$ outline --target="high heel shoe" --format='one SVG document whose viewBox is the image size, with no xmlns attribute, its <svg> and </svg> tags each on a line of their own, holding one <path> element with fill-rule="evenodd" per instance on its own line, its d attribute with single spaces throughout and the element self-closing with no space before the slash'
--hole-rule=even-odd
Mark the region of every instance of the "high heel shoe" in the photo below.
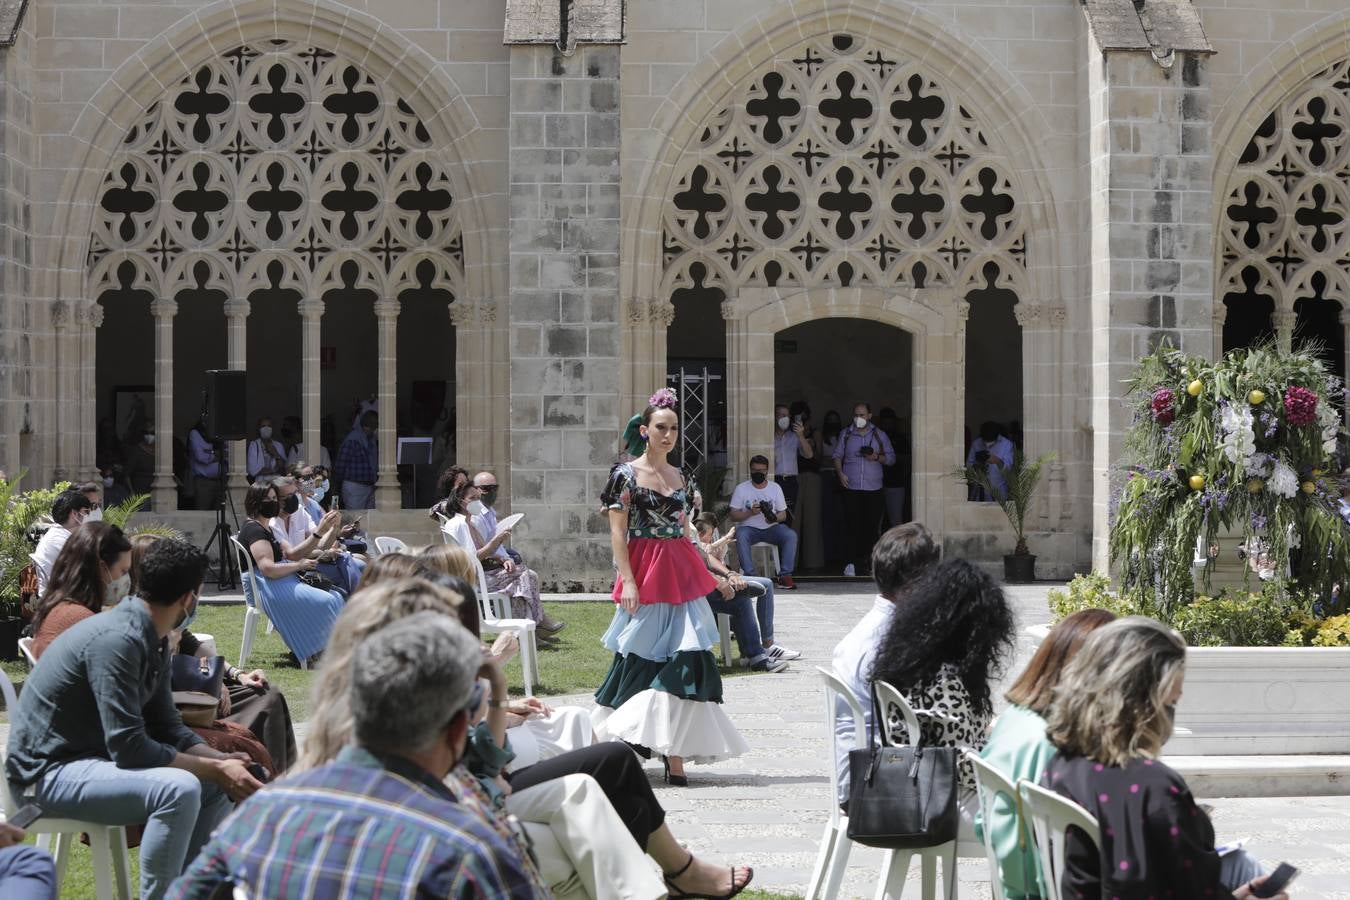
<svg viewBox="0 0 1350 900">
<path fill-rule="evenodd" d="M 670 900 L 729 900 L 744 891 L 753 880 L 754 870 L 748 867 L 741 867 L 746 873 L 746 880 L 737 887 L 736 882 L 737 867 L 731 867 L 731 878 L 732 888 L 730 892 L 722 895 L 698 894 L 686 893 L 673 882 L 685 874 L 695 861 L 695 857 L 691 852 L 685 864 L 677 873 L 662 873 L 665 883 L 670 890 L 668 896 Z"/>
<path fill-rule="evenodd" d="M 689 782 L 686 774 L 672 774 L 669 759 L 668 757 L 663 755 L 662 758 L 664 769 L 664 779 L 666 784 L 678 787 L 687 787 Z M 679 877 L 678 874 L 673 877 Z M 682 869 L 680 875 L 684 870 Z"/>
</svg>

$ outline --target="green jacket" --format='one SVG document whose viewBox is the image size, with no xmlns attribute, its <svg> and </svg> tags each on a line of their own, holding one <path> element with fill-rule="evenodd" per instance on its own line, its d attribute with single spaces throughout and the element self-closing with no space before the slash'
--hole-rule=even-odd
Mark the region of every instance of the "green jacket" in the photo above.
<svg viewBox="0 0 1350 900">
<path fill-rule="evenodd" d="M 1046 737 L 1046 721 L 1028 708 L 1012 705 L 1000 715 L 981 754 L 981 758 L 1006 775 L 1014 784 L 1023 779 L 1037 783 L 1056 750 Z M 990 824 L 993 847 L 1000 863 L 1001 878 L 1005 893 L 1010 899 L 1046 896 L 1041 884 L 1040 868 L 1029 831 L 1022 836 L 1015 805 L 1001 795 L 995 800 L 993 820 Z M 975 821 L 976 834 L 983 839 L 982 815 L 977 813 Z"/>
</svg>

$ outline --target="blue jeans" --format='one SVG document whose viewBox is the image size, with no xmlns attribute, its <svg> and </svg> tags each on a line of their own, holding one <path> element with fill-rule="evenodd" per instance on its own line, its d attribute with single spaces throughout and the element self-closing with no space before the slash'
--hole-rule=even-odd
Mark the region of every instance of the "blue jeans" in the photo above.
<svg viewBox="0 0 1350 900">
<path fill-rule="evenodd" d="M 765 657 L 765 653 L 754 608 L 751 602 L 751 593 L 746 590 L 739 591 L 729 600 L 724 599 L 720 591 L 714 590 L 706 597 L 714 614 L 725 614 L 730 616 L 732 626 L 741 654 L 752 664 Z"/>
<path fill-rule="evenodd" d="M 1239 849 L 1223 856 L 1221 860 L 1219 880 L 1229 891 L 1233 891 L 1265 873 L 1258 860 L 1244 849 Z"/>
<path fill-rule="evenodd" d="M 14 845 L 0 850 L 0 896 L 10 900 L 56 900 L 58 893 L 54 861 L 48 853 L 29 845 Z"/>
<path fill-rule="evenodd" d="M 212 832 L 233 809 L 233 804 L 218 786 L 200 781 L 195 775 L 177 768 L 122 769 L 106 759 L 81 759 L 52 768 L 37 782 L 34 798 L 45 814 L 109 825 L 145 824 L 140 850 L 140 875 L 139 894 L 142 900 L 159 899 L 206 842 Z"/>
<path fill-rule="evenodd" d="M 738 556 L 742 572 L 748 575 L 756 574 L 751 553 L 752 544 L 764 542 L 771 543 L 778 547 L 779 555 L 780 576 L 789 576 L 794 569 L 798 538 L 795 531 L 783 523 L 777 523 L 766 529 L 761 529 L 738 525 L 736 529 L 736 540 Z"/>
<path fill-rule="evenodd" d="M 760 634 L 763 641 L 772 644 L 774 639 L 774 586 L 771 579 L 763 577 L 749 575 L 743 577 L 748 584 L 746 591 L 755 599 L 756 610 Z"/>
</svg>

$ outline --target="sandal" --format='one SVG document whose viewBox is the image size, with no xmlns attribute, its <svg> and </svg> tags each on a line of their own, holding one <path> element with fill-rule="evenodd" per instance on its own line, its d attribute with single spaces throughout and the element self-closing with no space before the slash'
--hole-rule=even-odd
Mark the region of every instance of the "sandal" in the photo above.
<svg viewBox="0 0 1350 900">
<path fill-rule="evenodd" d="M 742 868 L 747 877 L 739 887 L 736 886 L 737 867 L 730 867 L 732 889 L 729 893 L 722 895 L 696 894 L 686 893 L 673 882 L 685 874 L 696 860 L 691 851 L 685 864 L 678 872 L 672 873 L 663 872 L 663 877 L 667 886 L 670 890 L 667 900 L 729 900 L 744 891 L 752 881 L 754 873 L 752 868 L 746 867 Z"/>
</svg>

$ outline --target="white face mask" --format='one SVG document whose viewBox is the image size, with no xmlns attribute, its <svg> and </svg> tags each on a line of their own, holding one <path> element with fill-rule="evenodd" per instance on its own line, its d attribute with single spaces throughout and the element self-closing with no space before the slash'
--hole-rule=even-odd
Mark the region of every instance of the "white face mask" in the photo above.
<svg viewBox="0 0 1350 900">
<path fill-rule="evenodd" d="M 85 519 L 86 522 L 97 521 L 102 521 L 103 517 L 103 513 L 102 508 L 97 508 L 92 510 L 91 510 Z"/>
<path fill-rule="evenodd" d="M 125 573 L 118 578 L 108 583 L 105 589 L 104 606 L 112 606 L 117 604 L 128 595 L 130 583 L 129 573 Z"/>
<path fill-rule="evenodd" d="M 144 437 L 144 442 L 148 445 L 153 445 L 155 442 L 155 434 L 146 434 Z"/>
<path fill-rule="evenodd" d="M 485 514 L 487 510 L 484 504 L 479 500 L 474 500 L 467 504 L 466 509 L 469 514 L 475 516 L 480 516 Z"/>
<path fill-rule="evenodd" d="M 259 436 L 265 440 L 271 438 L 273 431 L 272 426 L 264 426 L 259 429 Z"/>
<path fill-rule="evenodd" d="M 853 421 L 856 428 L 861 429 L 865 428 L 869 421 L 863 416 L 856 416 Z"/>
<path fill-rule="evenodd" d="M 105 487 L 112 487 L 114 483 L 114 479 L 110 476 L 103 477 L 103 483 Z"/>
<path fill-rule="evenodd" d="M 790 421 L 790 420 L 787 416 L 776 418 L 776 424 L 779 430 L 787 431 Z"/>
</svg>

